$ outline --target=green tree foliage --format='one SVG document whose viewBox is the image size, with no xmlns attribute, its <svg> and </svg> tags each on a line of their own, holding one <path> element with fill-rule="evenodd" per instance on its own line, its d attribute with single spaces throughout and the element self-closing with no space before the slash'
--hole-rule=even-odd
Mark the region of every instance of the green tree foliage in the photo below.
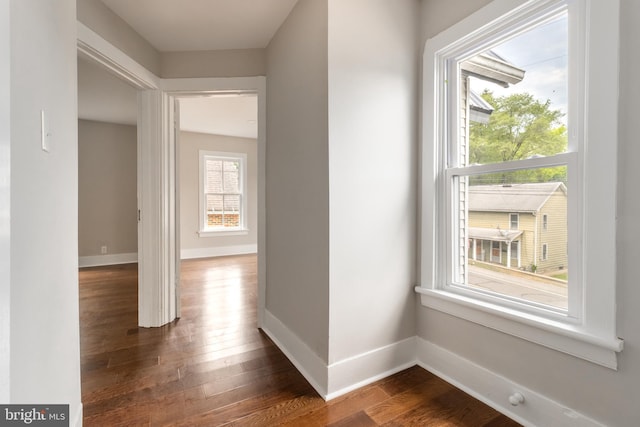
<svg viewBox="0 0 640 427">
<path fill-rule="evenodd" d="M 520 93 L 496 98 L 491 91 L 484 91 L 482 96 L 494 109 L 487 124 L 472 122 L 470 129 L 469 164 L 484 164 L 520 160 L 536 156 L 546 156 L 558 154 L 567 151 L 567 127 L 560 121 L 563 115 L 561 111 L 552 109 L 550 101 L 540 102 L 530 94 Z M 476 185 L 482 183 L 487 184 L 529 182 L 566 181 L 566 167 L 526 170 L 508 173 L 479 176 L 472 179 Z"/>
</svg>

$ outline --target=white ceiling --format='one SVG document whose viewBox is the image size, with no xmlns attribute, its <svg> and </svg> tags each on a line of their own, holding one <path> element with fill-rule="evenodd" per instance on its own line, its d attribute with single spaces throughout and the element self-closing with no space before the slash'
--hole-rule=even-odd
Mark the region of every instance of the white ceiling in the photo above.
<svg viewBox="0 0 640 427">
<path fill-rule="evenodd" d="M 216 96 L 196 98 L 184 98 L 179 100 L 180 108 L 180 130 L 187 131 L 241 137 L 257 139 L 257 95 L 242 95 L 228 96 Z"/>
<path fill-rule="evenodd" d="M 118 15 L 159 51 L 186 51 L 261 48 L 266 47 L 276 31 L 291 11 L 297 0 L 102 0 L 105 5 Z"/>
</svg>

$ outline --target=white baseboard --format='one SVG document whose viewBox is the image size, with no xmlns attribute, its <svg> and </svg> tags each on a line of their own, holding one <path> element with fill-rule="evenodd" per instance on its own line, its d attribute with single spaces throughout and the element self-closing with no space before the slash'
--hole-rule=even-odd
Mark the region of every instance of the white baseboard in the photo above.
<svg viewBox="0 0 640 427">
<path fill-rule="evenodd" d="M 557 426 L 594 427 L 603 425 L 594 420 L 574 411 L 551 399 L 505 378 L 458 355 L 418 337 L 417 346 L 418 364 L 422 367 L 525 426 Z M 512 406 L 509 402 L 509 396 L 517 392 L 525 397 L 525 402 L 517 406 Z"/>
<path fill-rule="evenodd" d="M 225 256 L 238 255 L 257 253 L 257 244 L 250 244 L 248 245 L 225 246 L 219 247 L 198 248 L 182 249 L 180 250 L 181 259 L 188 259 L 201 258 Z"/>
<path fill-rule="evenodd" d="M 328 393 L 325 400 L 330 400 L 344 394 L 413 366 L 417 363 L 415 356 L 416 352 L 416 337 L 411 337 L 404 340 L 348 358 L 332 364 L 328 367 Z"/>
<path fill-rule="evenodd" d="M 413 337 L 328 365 L 296 335 L 269 311 L 265 311 L 263 330 L 276 344 L 320 395 L 326 400 L 330 400 L 407 368 L 416 365 L 416 338 Z"/>
<path fill-rule="evenodd" d="M 320 395 L 325 398 L 327 394 L 327 364 L 296 335 L 277 318 L 267 310 L 265 310 L 263 330 L 294 365 Z"/>
<path fill-rule="evenodd" d="M 82 427 L 83 425 L 83 405 L 81 402 L 78 404 L 78 408 L 74 417 L 72 419 L 74 420 L 68 425 L 78 427 Z"/>
<path fill-rule="evenodd" d="M 133 263 L 138 263 L 138 253 L 124 253 L 122 254 L 114 254 L 79 257 L 79 267 L 87 267 L 102 266 L 122 264 Z"/>
</svg>

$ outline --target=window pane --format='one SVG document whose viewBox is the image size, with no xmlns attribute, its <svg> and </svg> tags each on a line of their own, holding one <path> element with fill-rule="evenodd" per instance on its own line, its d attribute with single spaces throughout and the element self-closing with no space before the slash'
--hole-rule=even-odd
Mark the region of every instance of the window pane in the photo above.
<svg viewBox="0 0 640 427">
<path fill-rule="evenodd" d="M 222 161 L 214 160 L 207 160 L 206 163 L 205 191 L 205 193 L 221 193 L 223 188 L 222 173 Z"/>
<path fill-rule="evenodd" d="M 564 14 L 553 21 L 527 31 L 471 58 L 461 64 L 463 110 L 468 111 L 463 124 L 459 165 L 488 164 L 559 154 L 567 151 L 568 47 L 568 17 Z M 465 139 L 467 127 L 468 122 L 468 148 Z"/>
<path fill-rule="evenodd" d="M 224 193 L 240 193 L 239 178 L 239 171 L 224 171 Z"/>
<path fill-rule="evenodd" d="M 221 195 L 206 195 L 207 211 L 208 212 L 222 212 L 223 210 L 223 196 Z"/>
<path fill-rule="evenodd" d="M 223 206 L 223 195 L 206 195 L 206 221 L 205 228 L 215 227 L 219 227 L 223 225 L 223 214 L 222 210 Z"/>
<path fill-rule="evenodd" d="M 224 211 L 227 212 L 239 212 L 240 208 L 240 196 L 238 195 L 225 195 L 224 198 Z"/>
<path fill-rule="evenodd" d="M 461 243 L 456 245 L 459 269 L 454 269 L 454 283 L 460 285 L 513 299 L 546 305 L 567 310 L 567 279 L 568 265 L 567 242 L 567 213 L 568 193 L 566 184 L 567 166 L 560 166 L 454 178 L 454 188 L 467 203 L 463 205 L 456 203 L 461 209 L 453 214 L 459 218 L 453 223 L 460 224 L 460 228 L 454 231 L 454 240 Z M 552 215 L 556 220 L 544 227 L 543 219 L 544 215 Z"/>
</svg>

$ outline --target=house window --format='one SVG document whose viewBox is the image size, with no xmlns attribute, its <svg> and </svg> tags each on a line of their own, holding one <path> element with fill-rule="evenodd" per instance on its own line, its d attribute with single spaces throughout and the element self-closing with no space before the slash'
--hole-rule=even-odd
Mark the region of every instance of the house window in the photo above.
<svg viewBox="0 0 640 427">
<path fill-rule="evenodd" d="M 547 230 L 548 228 L 548 215 L 546 214 L 544 214 L 542 218 L 543 218 L 542 223 L 543 221 L 543 230 Z"/>
<path fill-rule="evenodd" d="M 615 253 L 615 172 L 603 181 L 597 170 L 616 169 L 618 36 L 609 28 L 618 28 L 619 1 L 528 1 L 513 9 L 512 3 L 496 1 L 427 42 L 424 55 L 421 285 L 417 287 L 422 304 L 615 369 L 622 343 L 615 330 L 615 262 L 607 260 L 605 269 L 584 260 L 597 258 L 604 245 L 610 255 Z M 469 242 L 481 237 L 492 239 L 492 256 L 501 257 L 500 248 L 508 247 L 528 271 L 534 273 L 544 289 L 547 272 L 540 270 L 537 258 L 572 270 L 564 295 L 549 295 L 531 288 L 530 278 L 507 269 L 496 286 L 474 286 L 483 273 L 478 263 L 469 263 Z M 563 259 L 554 259 L 539 239 L 540 220 L 544 229 L 548 222 L 541 210 L 553 209 L 559 215 L 556 239 L 569 247 Z M 506 212 L 510 214 L 508 230 L 498 227 Z M 584 184 L 597 181 L 597 186 Z"/>
<path fill-rule="evenodd" d="M 223 232 L 245 231 L 246 193 L 245 189 L 246 177 L 246 154 L 220 152 L 200 151 L 200 235 L 211 233 L 218 235 Z"/>
<path fill-rule="evenodd" d="M 510 215 L 510 229 L 512 230 L 516 230 L 519 228 L 518 225 L 519 221 L 518 214 L 513 213 L 511 214 Z"/>
</svg>

